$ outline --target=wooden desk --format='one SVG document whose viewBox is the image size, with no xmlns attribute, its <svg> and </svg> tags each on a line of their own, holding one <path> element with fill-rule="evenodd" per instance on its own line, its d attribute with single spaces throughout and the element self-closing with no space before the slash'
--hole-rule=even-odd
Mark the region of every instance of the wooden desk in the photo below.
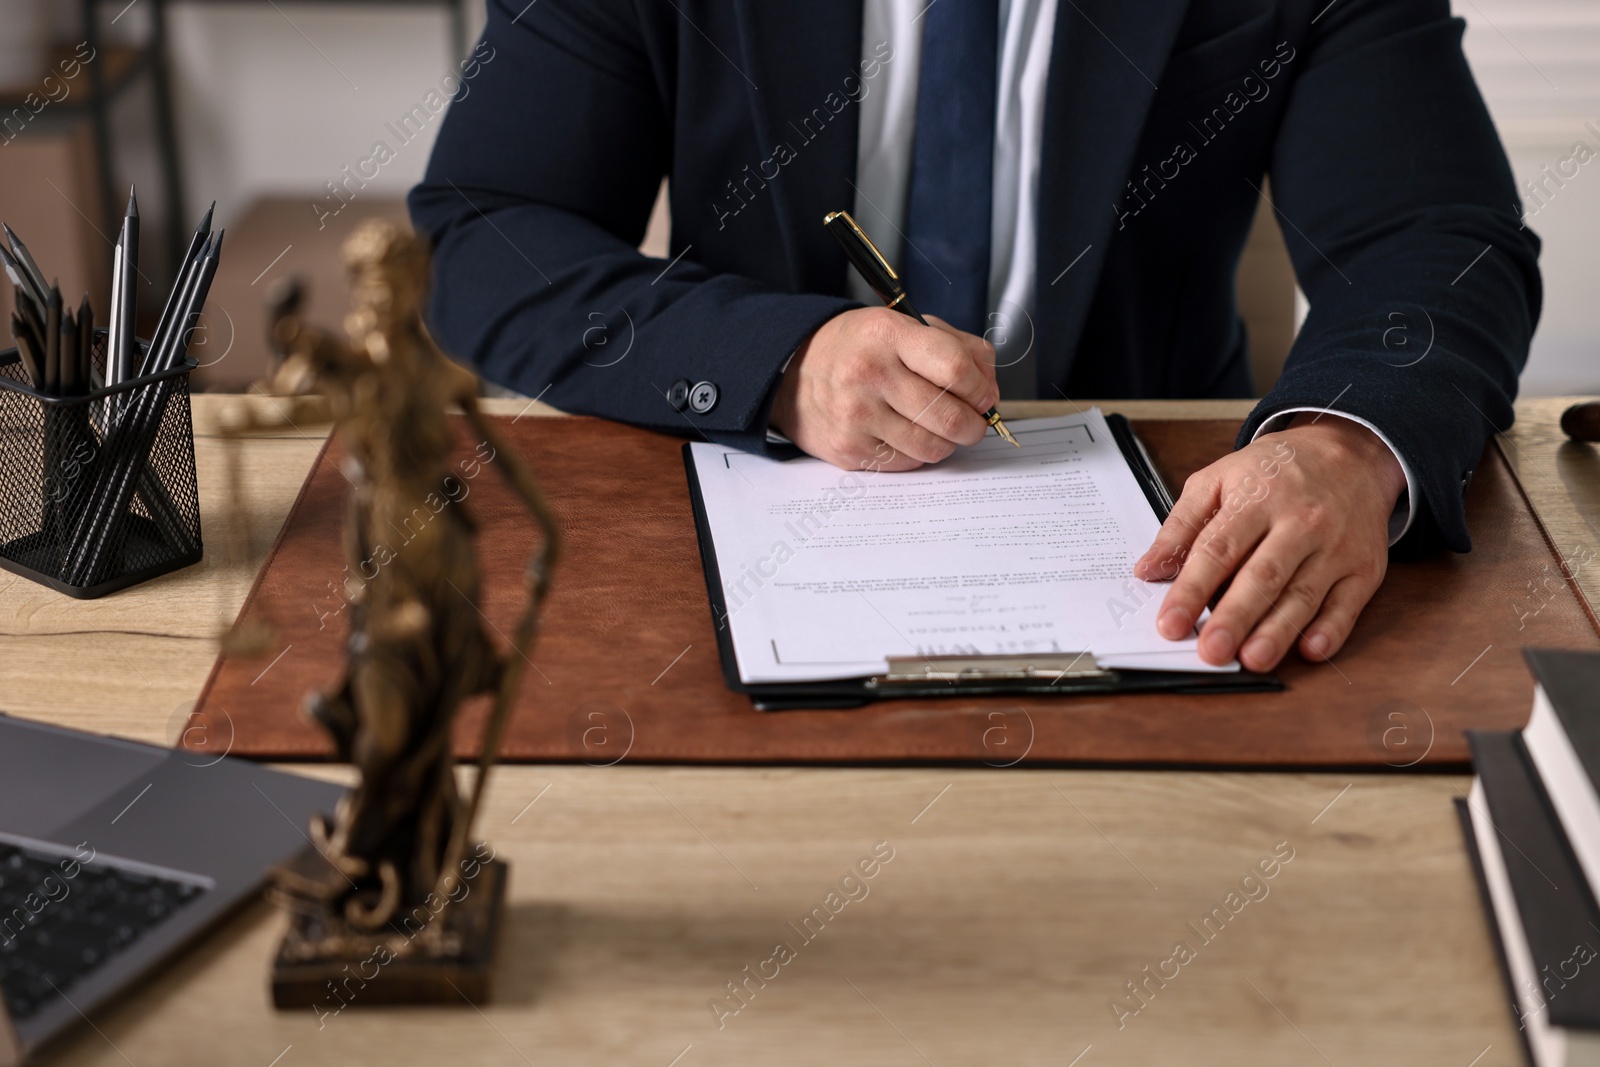
<svg viewBox="0 0 1600 1067">
<path fill-rule="evenodd" d="M 512 866 L 511 905 L 492 1006 L 355 1010 L 324 1018 L 269 1007 L 266 966 L 281 924 L 265 905 L 255 906 L 43 1057 L 46 1063 L 299 1065 L 328 1064 L 834 1064 L 1387 1064 L 1489 1067 L 1523 1062 L 1449 800 L 1468 788 L 1465 776 L 976 770 L 695 769 L 627 766 L 606 767 L 500 767 L 480 827 Z M 97 602 L 76 602 L 0 575 L 0 702 L 10 713 L 161 743 L 173 739 L 215 656 L 215 636 L 233 617 L 321 442 L 317 431 L 253 441 L 243 451 L 255 556 L 230 564 L 217 411 L 237 398 L 195 397 L 207 560 L 201 565 Z M 1524 401 L 1508 449 L 1565 556 L 1600 543 L 1600 480 L 1581 481 L 1598 458 L 1559 447 L 1561 400 Z M 895 858 L 808 944 L 792 929 L 877 842 L 889 842 Z M 1294 858 L 1207 944 L 1196 928 L 1281 841 Z M 782 939 L 796 954 L 719 1025 L 709 1002 L 762 966 Z M 1107 404 L 1134 417 L 1243 417 L 1249 402 Z M 1146 981 L 1145 967 L 1172 975 L 1120 1029 L 1112 1000 L 1136 1006 L 1123 983 Z M 1600 591 L 1600 564 L 1579 572 L 1591 602 Z M 1065 404 L 1019 404 L 1007 416 L 1061 411 Z M 1181 939 L 1194 951 L 1186 964 L 1163 964 Z M 523 402 L 491 402 L 493 410 L 517 415 Z"/>
</svg>

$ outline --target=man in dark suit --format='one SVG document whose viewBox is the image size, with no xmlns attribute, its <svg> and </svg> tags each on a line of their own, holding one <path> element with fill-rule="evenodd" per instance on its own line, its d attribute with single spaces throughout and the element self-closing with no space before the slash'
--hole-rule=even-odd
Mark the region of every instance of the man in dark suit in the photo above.
<svg viewBox="0 0 1600 1067">
<path fill-rule="evenodd" d="M 1234 579 L 1201 634 L 1201 656 L 1266 671 L 1294 646 L 1308 659 L 1332 658 L 1382 579 L 1394 542 L 1469 550 L 1462 495 L 1490 432 L 1505 426 L 1540 304 L 1536 238 L 1521 225 L 1515 182 L 1459 47 L 1463 26 L 1443 0 L 546 0 L 490 0 L 482 70 L 448 114 L 411 214 L 437 247 L 432 323 L 442 342 L 493 381 L 564 408 L 780 455 L 796 447 L 845 467 L 913 468 L 983 436 L 982 411 L 999 397 L 1221 397 L 1250 395 L 1246 339 L 1233 301 L 1234 272 L 1259 196 L 1270 195 L 1311 309 L 1280 380 L 1245 421 L 1234 453 L 1194 476 L 1135 574 L 1174 580 L 1157 617 L 1161 633 L 1182 637 L 1224 580 Z M 848 207 L 899 263 L 916 303 L 941 317 L 933 330 L 869 302 L 820 220 Z M 662 176 L 671 179 L 672 258 L 655 261 L 636 252 Z"/>
</svg>

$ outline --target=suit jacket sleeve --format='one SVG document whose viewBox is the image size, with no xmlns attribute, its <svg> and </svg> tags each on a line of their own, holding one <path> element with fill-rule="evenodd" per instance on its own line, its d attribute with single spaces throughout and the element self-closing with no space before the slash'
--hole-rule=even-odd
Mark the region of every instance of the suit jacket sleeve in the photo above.
<svg viewBox="0 0 1600 1067">
<path fill-rule="evenodd" d="M 1250 416 L 1240 434 L 1241 446 L 1274 414 L 1295 407 L 1330 408 L 1358 415 L 1380 428 L 1415 472 L 1423 499 L 1410 501 L 1418 516 L 1405 540 L 1438 541 L 1459 552 L 1471 549 L 1462 505 L 1466 485 L 1490 435 L 1511 425 L 1517 381 L 1540 309 L 1539 240 L 1522 225 L 1517 185 L 1459 45 L 1465 23 L 1450 17 L 1446 0 L 1344 0 L 1309 5 L 1323 12 L 1307 30 L 1304 61 L 1270 159 L 1271 191 L 1295 269 L 1312 308 L 1279 381 Z"/>
<path fill-rule="evenodd" d="M 489 0 L 486 32 L 440 131 L 424 180 L 408 198 L 412 219 L 433 243 L 435 278 L 428 319 L 442 346 L 493 381 L 565 409 L 766 452 L 767 407 L 782 368 L 796 347 L 827 319 L 856 303 L 837 297 L 792 294 L 695 264 L 692 249 L 674 249 L 676 261 L 649 258 L 636 251 L 673 149 L 671 49 L 653 35 L 648 46 L 634 9 L 623 0 Z M 677 410 L 666 398 L 673 382 L 714 382 L 720 396 L 711 411 Z"/>
</svg>

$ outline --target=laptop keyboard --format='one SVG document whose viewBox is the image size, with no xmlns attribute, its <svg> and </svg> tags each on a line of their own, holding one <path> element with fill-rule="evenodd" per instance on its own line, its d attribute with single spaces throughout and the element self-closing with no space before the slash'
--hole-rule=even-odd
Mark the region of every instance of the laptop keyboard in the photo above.
<svg viewBox="0 0 1600 1067">
<path fill-rule="evenodd" d="M 0 841 L 0 988 L 14 1020 L 29 1019 L 60 992 L 69 993 L 70 987 L 206 891 L 202 886 L 98 863 L 91 865 L 75 864 L 70 856 L 53 855 Z"/>
</svg>

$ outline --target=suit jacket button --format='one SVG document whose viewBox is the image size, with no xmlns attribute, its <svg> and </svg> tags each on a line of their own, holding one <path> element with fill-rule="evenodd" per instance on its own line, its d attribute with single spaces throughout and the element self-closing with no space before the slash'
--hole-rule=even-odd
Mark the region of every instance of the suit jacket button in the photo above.
<svg viewBox="0 0 1600 1067">
<path fill-rule="evenodd" d="M 677 411 L 682 412 L 689 403 L 690 383 L 684 379 L 680 379 L 672 383 L 667 393 L 668 403 Z"/>
<path fill-rule="evenodd" d="M 695 384 L 690 391 L 688 401 L 690 409 L 697 414 L 706 414 L 714 408 L 719 398 L 719 392 L 717 387 L 714 383 L 707 381 L 702 381 Z"/>
<path fill-rule="evenodd" d="M 1467 470 L 1463 476 L 1460 483 L 1461 490 L 1464 495 L 1467 491 L 1473 476 L 1474 470 Z"/>
</svg>

